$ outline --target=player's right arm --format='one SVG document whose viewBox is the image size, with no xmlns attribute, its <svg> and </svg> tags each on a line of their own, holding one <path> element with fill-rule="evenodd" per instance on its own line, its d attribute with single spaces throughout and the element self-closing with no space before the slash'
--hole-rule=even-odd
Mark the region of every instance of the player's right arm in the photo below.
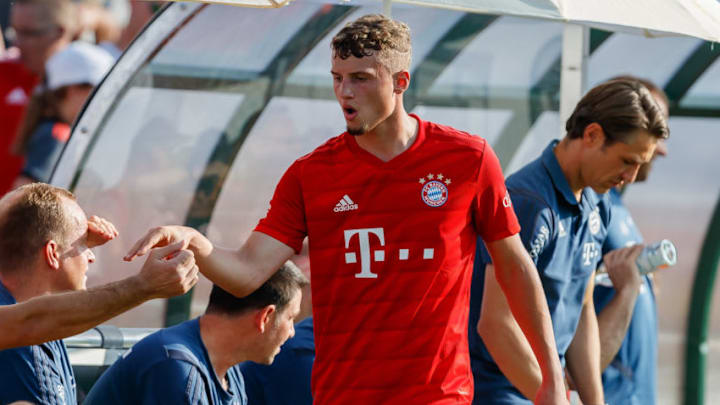
<svg viewBox="0 0 720 405">
<path fill-rule="evenodd" d="M 502 289 L 512 314 L 529 342 L 542 374 L 542 380 L 536 393 L 530 397 L 535 399 L 535 404 L 560 404 L 567 403 L 563 376 L 555 341 L 551 318 L 538 273 L 519 236 L 515 235 L 486 244 L 494 265 L 495 278 Z M 522 364 L 509 364 L 505 367 L 512 367 L 523 375 L 517 378 L 528 392 L 535 383 L 532 366 Z M 520 339 L 515 339 L 507 343 L 516 343 L 516 347 L 495 347 L 495 353 L 499 350 L 525 352 Z M 506 330 L 512 330 L 511 319 L 506 318 L 505 322 Z M 483 328 L 481 315 L 478 328 Z M 483 312 L 495 310 L 483 307 Z M 488 344 L 488 351 L 494 352 Z M 522 373 L 523 366 L 527 371 Z"/>
<path fill-rule="evenodd" d="M 145 253 L 155 246 L 162 246 L 180 240 L 188 240 L 201 272 L 214 283 L 236 296 L 243 297 L 253 292 L 272 276 L 276 270 L 296 252 L 300 251 L 302 242 L 306 235 L 304 205 L 300 181 L 300 165 L 297 161 L 285 173 L 277 186 L 267 215 L 238 250 L 232 250 L 214 246 L 207 238 L 193 228 L 180 226 L 164 226 L 151 229 L 148 233 L 135 244 L 125 257 L 128 261 Z"/>
<path fill-rule="evenodd" d="M 206 237 L 193 228 L 181 226 L 162 226 L 149 230 L 146 235 L 137 242 L 126 256 L 125 260 L 131 260 L 138 256 L 142 256 L 155 246 L 162 246 L 180 240 L 189 240 L 189 248 L 194 254 L 201 273 L 213 282 L 234 295 L 240 297 L 247 296 L 261 286 L 286 261 L 294 254 L 293 249 L 272 237 L 260 232 L 253 232 L 239 250 L 232 250 L 214 246 Z"/>
<path fill-rule="evenodd" d="M 164 298 L 185 293 L 197 282 L 198 271 L 191 251 L 181 249 L 184 243 L 180 242 L 160 249 L 153 250 L 138 274 L 116 282 L 86 290 L 40 296 L 18 304 L 4 306 L 0 306 L 0 324 L 3 331 L 0 335 L 0 349 L 39 344 L 48 341 L 64 338 L 82 332 L 99 324 L 150 299 L 157 298 Z M 172 255 L 172 259 L 165 259 Z"/>
</svg>

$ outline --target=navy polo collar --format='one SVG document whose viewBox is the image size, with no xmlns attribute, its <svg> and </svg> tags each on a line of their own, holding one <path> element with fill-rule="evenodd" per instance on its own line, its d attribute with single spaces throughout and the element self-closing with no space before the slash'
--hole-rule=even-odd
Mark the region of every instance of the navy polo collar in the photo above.
<svg viewBox="0 0 720 405">
<path fill-rule="evenodd" d="M 11 304 L 15 304 L 16 302 L 15 298 L 12 295 L 7 289 L 1 281 L 0 283 L 0 303 L 9 305 Z"/>
<path fill-rule="evenodd" d="M 597 205 L 598 201 L 597 195 L 588 187 L 583 189 L 581 203 L 578 202 L 570 187 L 566 177 L 554 153 L 554 149 L 560 140 L 552 140 L 543 152 L 541 157 L 543 164 L 548 172 L 555 188 L 563 197 L 566 203 L 572 206 L 576 207 L 582 211 L 591 210 Z"/>
</svg>

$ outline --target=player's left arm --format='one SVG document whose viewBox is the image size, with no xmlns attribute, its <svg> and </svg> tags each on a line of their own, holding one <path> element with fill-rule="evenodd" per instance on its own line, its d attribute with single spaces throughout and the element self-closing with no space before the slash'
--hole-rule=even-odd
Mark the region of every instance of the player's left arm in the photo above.
<svg viewBox="0 0 720 405">
<path fill-rule="evenodd" d="M 505 295 L 513 315 L 529 342 L 534 354 L 538 361 L 543 376 L 542 383 L 535 399 L 536 403 L 563 403 L 565 387 L 555 341 L 551 318 L 540 279 L 534 264 L 521 241 L 520 236 L 516 234 L 511 236 L 486 244 L 495 267 L 495 276 Z"/>
<path fill-rule="evenodd" d="M 590 276 L 586 290 L 581 314 L 575 334 L 566 354 L 567 367 L 583 404 L 604 404 L 604 399 L 601 380 L 600 357 L 600 343 L 598 325 L 593 301 L 594 273 Z"/>
</svg>

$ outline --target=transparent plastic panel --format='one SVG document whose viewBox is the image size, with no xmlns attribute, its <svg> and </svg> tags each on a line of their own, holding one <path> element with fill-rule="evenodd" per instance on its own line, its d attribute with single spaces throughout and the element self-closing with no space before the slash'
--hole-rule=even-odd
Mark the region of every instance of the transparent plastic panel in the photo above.
<svg viewBox="0 0 720 405">
<path fill-rule="evenodd" d="M 441 74 L 430 90 L 430 94 L 461 96 L 491 95 L 501 97 L 526 98 L 529 90 L 560 56 L 562 41 L 562 25 L 545 21 L 511 17 L 500 17 L 476 37 Z"/>
<path fill-rule="evenodd" d="M 690 88 L 687 94 L 680 102 L 681 107 L 692 108 L 707 108 L 720 109 L 720 61 L 716 60 Z M 714 44 L 715 48 L 720 45 Z"/>
<path fill-rule="evenodd" d="M 411 39 L 413 52 L 410 71 L 412 72 L 426 56 L 444 33 L 464 15 L 464 13 L 445 10 L 411 7 L 400 5 L 393 5 L 393 17 L 409 25 L 412 35 Z M 312 84 L 320 86 L 332 87 L 332 82 L 330 74 L 331 62 L 331 40 L 348 22 L 352 21 L 365 14 L 382 12 L 380 5 L 375 6 L 366 6 L 359 8 L 351 14 L 341 23 L 334 27 L 305 58 L 292 73 L 288 80 L 292 84 Z"/>
<path fill-rule="evenodd" d="M 542 113 L 527 135 L 510 162 L 505 171 L 507 177 L 525 165 L 539 157 L 546 147 L 552 140 L 564 137 L 559 130 L 559 114 L 556 110 Z"/>
<path fill-rule="evenodd" d="M 96 250 L 97 261 L 90 269 L 88 285 L 98 285 L 133 274 L 138 271 L 143 259 L 127 265 L 120 260 L 128 248 L 152 226 L 184 222 L 198 182 L 201 177 L 210 154 L 237 106 L 242 101 L 243 95 L 169 89 L 131 88 L 119 102 L 105 125 L 84 166 L 74 191 L 86 212 L 108 218 L 120 230 L 120 236 L 113 242 Z M 163 325 L 164 303 L 157 300 L 122 315 L 111 323 L 119 325 L 142 327 Z"/>
<path fill-rule="evenodd" d="M 180 68 L 183 75 L 190 76 L 211 74 L 215 77 L 227 76 L 241 78 L 263 70 L 283 46 L 321 6 L 317 4 L 294 6 L 272 9 L 246 8 L 220 5 L 204 8 L 163 47 L 151 63 L 155 72 L 177 72 Z"/>
<path fill-rule="evenodd" d="M 620 33 L 615 33 L 604 42 L 600 46 L 591 56 L 588 66 L 588 83 L 590 88 L 601 82 L 621 74 L 630 74 L 650 80 L 662 88 L 682 65 L 687 58 L 702 41 L 688 37 L 674 37 L 652 38 Z"/>
<path fill-rule="evenodd" d="M 496 141 L 502 130 L 507 124 L 512 117 L 512 112 L 507 110 L 495 110 L 468 108 L 464 109 L 449 107 L 418 106 L 412 111 L 424 120 L 431 121 L 447 125 L 474 135 L 478 135 L 484 138 L 491 145 Z"/>
</svg>

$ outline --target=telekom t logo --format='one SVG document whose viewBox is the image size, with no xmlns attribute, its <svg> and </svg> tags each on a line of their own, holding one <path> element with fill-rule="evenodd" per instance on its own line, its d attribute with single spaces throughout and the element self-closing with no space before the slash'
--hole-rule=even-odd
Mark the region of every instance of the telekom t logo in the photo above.
<svg viewBox="0 0 720 405">
<path fill-rule="evenodd" d="M 353 229 L 344 231 L 345 247 L 348 248 L 353 236 L 358 235 L 359 240 L 361 272 L 355 275 L 356 278 L 377 278 L 377 274 L 371 272 L 370 257 L 370 247 L 369 234 L 376 235 L 380 242 L 380 246 L 385 246 L 384 232 L 382 228 L 366 228 L 364 229 Z M 349 264 L 357 262 L 357 257 L 355 252 L 345 252 L 345 262 Z M 385 257 L 385 250 L 374 250 L 374 257 L 375 261 L 384 261 Z"/>
<path fill-rule="evenodd" d="M 599 252 L 594 242 L 588 242 L 583 245 L 583 252 L 582 256 L 583 260 L 583 265 L 591 265 L 591 259 L 593 259 L 599 255 Z"/>
<path fill-rule="evenodd" d="M 360 261 L 361 269 L 360 273 L 355 274 L 355 278 L 377 278 L 378 274 L 371 272 L 371 262 L 381 262 L 385 261 L 385 249 L 377 249 L 372 251 L 372 258 L 370 244 L 371 240 L 370 235 L 374 235 L 379 241 L 380 248 L 385 246 L 384 228 L 365 228 L 363 229 L 352 229 L 344 231 L 345 248 L 349 249 L 354 236 L 358 234 L 358 239 L 360 251 Z M 422 260 L 432 260 L 434 257 L 434 248 L 426 248 L 422 250 Z M 357 263 L 357 254 L 354 252 L 345 252 L 345 263 L 350 264 Z M 398 260 L 405 261 L 409 259 L 410 253 L 410 249 L 398 249 Z"/>
</svg>

